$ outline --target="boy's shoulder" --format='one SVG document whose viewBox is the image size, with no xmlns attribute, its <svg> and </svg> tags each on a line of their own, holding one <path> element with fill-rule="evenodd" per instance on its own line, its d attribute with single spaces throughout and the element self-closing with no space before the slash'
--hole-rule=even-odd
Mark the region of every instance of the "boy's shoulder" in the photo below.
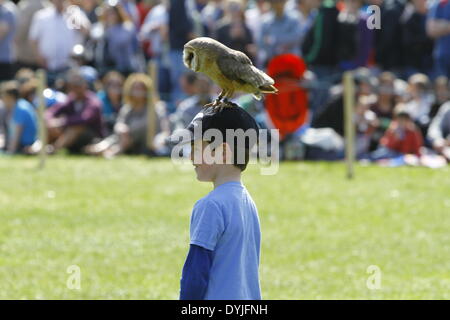
<svg viewBox="0 0 450 320">
<path fill-rule="evenodd" d="M 214 207 L 219 208 L 222 206 L 223 198 L 221 194 L 219 193 L 214 192 L 214 190 L 198 200 L 197 201 L 194 206 L 194 210 L 197 209 L 205 207 Z"/>
</svg>

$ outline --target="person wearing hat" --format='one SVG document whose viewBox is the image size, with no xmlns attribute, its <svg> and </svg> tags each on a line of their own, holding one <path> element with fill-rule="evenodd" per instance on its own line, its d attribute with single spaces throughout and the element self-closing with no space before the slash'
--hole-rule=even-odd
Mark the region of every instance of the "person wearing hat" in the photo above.
<svg viewBox="0 0 450 320">
<path fill-rule="evenodd" d="M 207 108 L 197 114 L 187 128 L 180 145 L 190 142 L 192 147 L 191 158 L 199 181 L 213 183 L 213 190 L 195 204 L 192 212 L 190 228 L 190 249 L 182 272 L 180 294 L 181 300 L 249 300 L 261 300 L 259 277 L 260 245 L 261 236 L 258 210 L 248 191 L 241 181 L 242 172 L 246 169 L 249 159 L 249 151 L 257 143 L 258 127 L 255 121 L 246 111 L 239 107 L 228 107 L 219 111 L 212 108 Z"/>
</svg>

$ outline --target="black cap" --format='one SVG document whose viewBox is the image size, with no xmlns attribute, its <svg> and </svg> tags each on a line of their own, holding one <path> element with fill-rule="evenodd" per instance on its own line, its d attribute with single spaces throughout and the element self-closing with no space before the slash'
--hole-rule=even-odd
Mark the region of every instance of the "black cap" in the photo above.
<svg viewBox="0 0 450 320">
<path fill-rule="evenodd" d="M 188 126 L 186 127 L 185 132 L 190 134 L 190 139 L 184 139 L 180 142 L 180 134 L 174 134 L 170 139 L 172 143 L 176 143 L 178 141 L 183 144 L 191 142 L 199 139 L 206 140 L 210 140 L 204 137 L 205 132 L 210 129 L 216 129 L 220 131 L 224 142 L 227 136 L 226 133 L 228 129 L 236 130 L 241 129 L 245 132 L 250 129 L 255 131 L 256 136 L 258 136 L 259 128 L 253 117 L 245 110 L 238 106 L 234 106 L 230 107 L 226 107 L 221 110 L 211 107 L 206 108 L 197 114 Z M 254 145 L 248 145 L 248 141 L 246 141 L 246 148 L 250 148 Z M 201 126 L 201 130 L 194 129 Z"/>
</svg>

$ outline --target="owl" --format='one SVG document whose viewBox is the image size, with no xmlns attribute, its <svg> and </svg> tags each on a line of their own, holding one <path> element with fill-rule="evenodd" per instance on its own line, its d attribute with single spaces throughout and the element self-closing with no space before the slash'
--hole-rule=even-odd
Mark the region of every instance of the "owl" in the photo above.
<svg viewBox="0 0 450 320">
<path fill-rule="evenodd" d="M 223 102 L 229 106 L 234 105 L 227 100 L 232 98 L 235 92 L 251 93 L 257 100 L 261 99 L 263 93 L 276 93 L 279 91 L 273 86 L 274 80 L 265 73 L 254 66 L 248 56 L 241 52 L 231 49 L 219 42 L 211 38 L 205 37 L 198 37 L 184 44 L 183 61 L 186 67 L 196 72 L 202 72 L 211 78 L 222 90 L 219 96 L 213 103 L 206 105 L 216 107 L 223 106 Z"/>
</svg>

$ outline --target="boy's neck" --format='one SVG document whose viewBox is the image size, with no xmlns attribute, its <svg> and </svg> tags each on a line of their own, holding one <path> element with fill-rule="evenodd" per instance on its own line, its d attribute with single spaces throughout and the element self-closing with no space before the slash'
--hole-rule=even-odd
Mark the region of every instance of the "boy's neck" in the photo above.
<svg viewBox="0 0 450 320">
<path fill-rule="evenodd" d="M 229 182 L 241 182 L 241 170 L 235 167 L 231 167 L 233 168 L 226 168 L 229 170 L 224 170 L 221 172 L 219 172 L 213 182 L 214 188 L 214 189 L 223 184 Z"/>
</svg>

